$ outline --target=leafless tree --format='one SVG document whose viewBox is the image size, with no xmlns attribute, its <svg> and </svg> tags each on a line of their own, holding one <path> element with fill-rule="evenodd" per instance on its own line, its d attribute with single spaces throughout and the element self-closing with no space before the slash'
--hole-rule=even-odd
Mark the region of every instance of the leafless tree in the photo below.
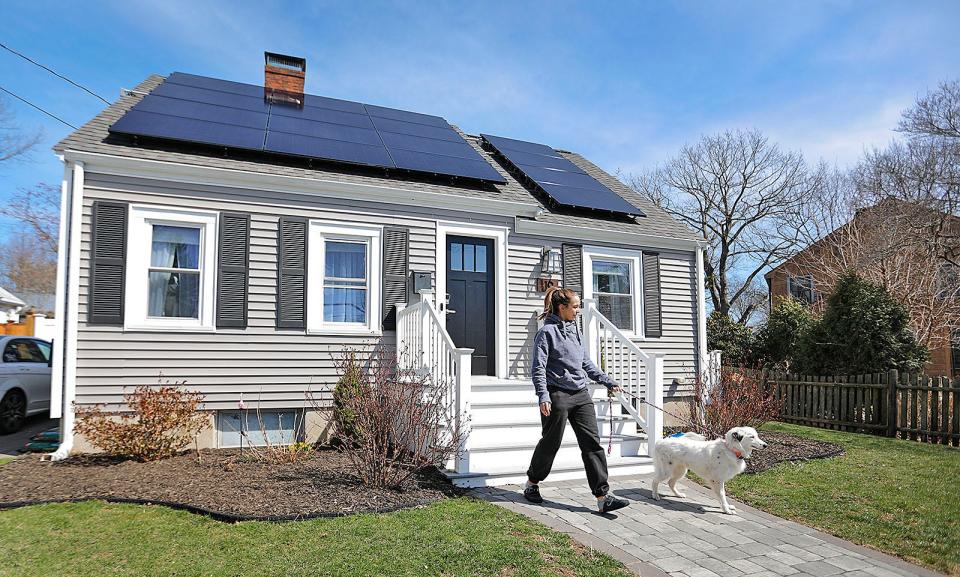
<svg viewBox="0 0 960 577">
<path fill-rule="evenodd" d="M 677 156 L 653 172 L 627 180 L 632 187 L 702 235 L 709 242 L 705 260 L 706 282 L 713 308 L 727 315 L 736 314 L 736 322 L 747 322 L 759 305 L 754 298 L 760 275 L 773 264 L 793 255 L 803 240 L 796 226 L 804 207 L 804 202 L 819 185 L 823 175 L 818 171 L 810 171 L 800 154 L 782 150 L 756 130 L 727 132 L 702 138 L 696 144 L 684 146 Z"/>
<path fill-rule="evenodd" d="M 39 244 L 37 250 L 56 254 L 58 247 L 60 192 L 58 188 L 40 183 L 32 189 L 22 189 L 15 193 L 7 203 L 0 207 L 0 214 L 10 217 L 22 224 Z"/>
<path fill-rule="evenodd" d="M 7 107 L 5 101 L 0 98 L 0 163 L 26 156 L 42 139 L 42 132 L 38 131 L 32 132 L 25 132 L 16 122 L 12 114 Z"/>
<path fill-rule="evenodd" d="M 6 288 L 16 293 L 28 292 L 55 293 L 57 261 L 55 253 L 38 244 L 37 240 L 30 229 L 22 229 L 18 231 L 12 231 L 0 245 L 0 282 Z"/>
</svg>

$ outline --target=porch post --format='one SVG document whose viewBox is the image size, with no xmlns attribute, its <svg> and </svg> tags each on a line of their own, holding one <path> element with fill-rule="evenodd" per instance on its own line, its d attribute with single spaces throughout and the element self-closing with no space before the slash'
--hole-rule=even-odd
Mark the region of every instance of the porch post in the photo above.
<svg viewBox="0 0 960 577">
<path fill-rule="evenodd" d="M 456 376 L 455 390 L 456 398 L 455 409 L 457 413 L 454 420 L 459 436 L 459 445 L 455 469 L 456 473 L 469 473 L 469 457 L 470 415 L 471 411 L 470 400 L 472 381 L 472 354 L 474 350 L 470 348 L 456 348 L 454 351 L 457 371 Z"/>
<path fill-rule="evenodd" d="M 650 355 L 646 361 L 646 376 L 647 380 L 646 387 L 646 429 L 648 448 L 648 454 L 653 458 L 655 451 L 656 442 L 663 438 L 664 415 L 663 410 L 663 353 L 655 353 Z"/>
</svg>

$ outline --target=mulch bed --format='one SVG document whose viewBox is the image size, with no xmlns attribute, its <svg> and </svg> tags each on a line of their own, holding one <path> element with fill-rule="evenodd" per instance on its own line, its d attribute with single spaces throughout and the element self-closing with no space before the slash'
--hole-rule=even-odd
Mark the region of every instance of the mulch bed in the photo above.
<svg viewBox="0 0 960 577">
<path fill-rule="evenodd" d="M 769 445 L 766 449 L 754 451 L 747 463 L 746 474 L 758 473 L 774 467 L 780 463 L 828 458 L 843 455 L 844 451 L 840 446 L 836 444 L 778 432 L 762 431 L 759 436 Z M 681 429 L 667 427 L 664 431 L 665 436 L 681 431 Z"/>
<path fill-rule="evenodd" d="M 38 455 L 27 455 L 0 467 L 0 509 L 40 502 L 54 502 L 102 499 L 111 501 L 161 504 L 205 514 L 224 521 L 261 520 L 288 520 L 371 512 L 383 512 L 424 505 L 457 494 L 456 489 L 433 468 L 407 480 L 401 490 L 366 488 L 351 470 L 346 456 L 334 449 L 318 450 L 296 463 L 271 464 L 253 460 L 248 452 L 242 455 L 236 450 L 204 451 L 199 464 L 195 453 L 187 453 L 162 461 L 143 463 L 94 455 L 76 456 L 60 462 L 41 461 Z"/>
</svg>

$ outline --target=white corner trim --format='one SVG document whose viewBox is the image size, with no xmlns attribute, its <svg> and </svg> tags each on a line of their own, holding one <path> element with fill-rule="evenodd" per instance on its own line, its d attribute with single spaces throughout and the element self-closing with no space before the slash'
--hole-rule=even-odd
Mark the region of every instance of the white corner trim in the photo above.
<svg viewBox="0 0 960 577">
<path fill-rule="evenodd" d="M 190 209 L 179 209 L 165 206 L 130 204 L 128 211 L 127 264 L 126 269 L 124 331 L 132 331 L 215 332 L 216 270 L 218 243 L 218 212 Z M 149 288 L 148 275 L 151 259 L 152 237 L 150 233 L 151 227 L 154 223 L 178 226 L 199 226 L 201 231 L 200 266 L 200 298 L 198 319 L 148 317 Z"/>
<path fill-rule="evenodd" d="M 708 354 L 707 341 L 705 293 L 706 292 L 705 281 L 704 254 L 699 247 L 696 251 L 697 298 L 698 334 L 698 373 L 702 374 L 707 366 L 707 360 Z"/>
<path fill-rule="evenodd" d="M 530 203 L 496 199 L 488 197 L 478 198 L 399 187 L 270 174 L 186 164 L 176 162 L 141 159 L 71 150 L 63 152 L 69 158 L 87 162 L 89 172 L 129 177 L 146 178 L 192 185 L 204 185 L 267 191 L 310 196 L 316 198 L 336 198 L 350 200 L 363 200 L 388 203 L 397 205 L 447 209 L 486 214 L 535 217 L 540 207 L 534 201 Z"/>
<path fill-rule="evenodd" d="M 605 242 L 625 246 L 670 250 L 693 251 L 699 246 L 700 241 L 617 230 L 609 230 L 543 222 L 521 218 L 515 218 L 515 229 L 518 234 L 556 238 L 577 242 Z"/>
<path fill-rule="evenodd" d="M 67 266 L 66 292 L 58 296 L 58 300 L 65 300 L 65 306 L 63 319 L 66 324 L 61 352 L 63 387 L 61 421 L 60 419 L 61 441 L 60 446 L 51 456 L 51 460 L 62 460 L 69 456 L 74 444 L 74 436 L 77 360 L 77 339 L 78 341 L 80 266 L 84 181 L 84 163 L 74 161 L 70 193 L 69 227 L 61 238 L 67 238 L 66 247 L 68 251 Z"/>
<path fill-rule="evenodd" d="M 595 299 L 593 291 L 593 272 L 592 268 L 594 259 L 621 261 L 625 261 L 629 263 L 631 271 L 630 281 L 632 285 L 631 293 L 633 301 L 634 330 L 619 329 L 632 340 L 645 341 L 644 327 L 642 261 L 642 252 L 638 250 L 628 250 L 605 247 L 589 246 L 583 246 L 582 273 L 584 299 Z"/>
<path fill-rule="evenodd" d="M 444 302 L 446 293 L 446 239 L 448 235 L 469 236 L 494 239 L 495 266 L 495 307 L 496 331 L 495 335 L 496 357 L 496 376 L 500 378 L 508 378 L 508 313 L 509 307 L 507 286 L 508 254 L 508 227 L 446 221 L 437 221 L 436 252 L 436 283 L 435 287 L 437 302 Z M 441 316 L 445 323 L 446 314 Z"/>
<path fill-rule="evenodd" d="M 383 281 L 382 258 L 382 226 L 352 224 L 334 221 L 310 220 L 308 225 L 307 254 L 307 334 L 375 336 L 380 333 L 381 305 L 381 294 Z M 335 323 L 325 322 L 323 318 L 323 287 L 325 264 L 325 243 L 327 239 L 335 240 L 339 239 L 363 243 L 367 246 L 366 284 L 367 296 L 367 323 Z"/>
</svg>

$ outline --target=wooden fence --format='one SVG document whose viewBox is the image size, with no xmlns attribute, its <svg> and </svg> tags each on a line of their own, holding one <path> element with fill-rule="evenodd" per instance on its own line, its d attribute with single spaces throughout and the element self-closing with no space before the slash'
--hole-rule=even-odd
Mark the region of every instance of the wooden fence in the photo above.
<svg viewBox="0 0 960 577">
<path fill-rule="evenodd" d="M 895 370 L 883 373 L 849 376 L 823 377 L 778 373 L 763 373 L 764 382 L 783 403 L 780 420 L 788 422 L 837 430 L 862 432 L 956 446 L 960 446 L 960 380 L 914 374 L 900 374 Z"/>
</svg>

